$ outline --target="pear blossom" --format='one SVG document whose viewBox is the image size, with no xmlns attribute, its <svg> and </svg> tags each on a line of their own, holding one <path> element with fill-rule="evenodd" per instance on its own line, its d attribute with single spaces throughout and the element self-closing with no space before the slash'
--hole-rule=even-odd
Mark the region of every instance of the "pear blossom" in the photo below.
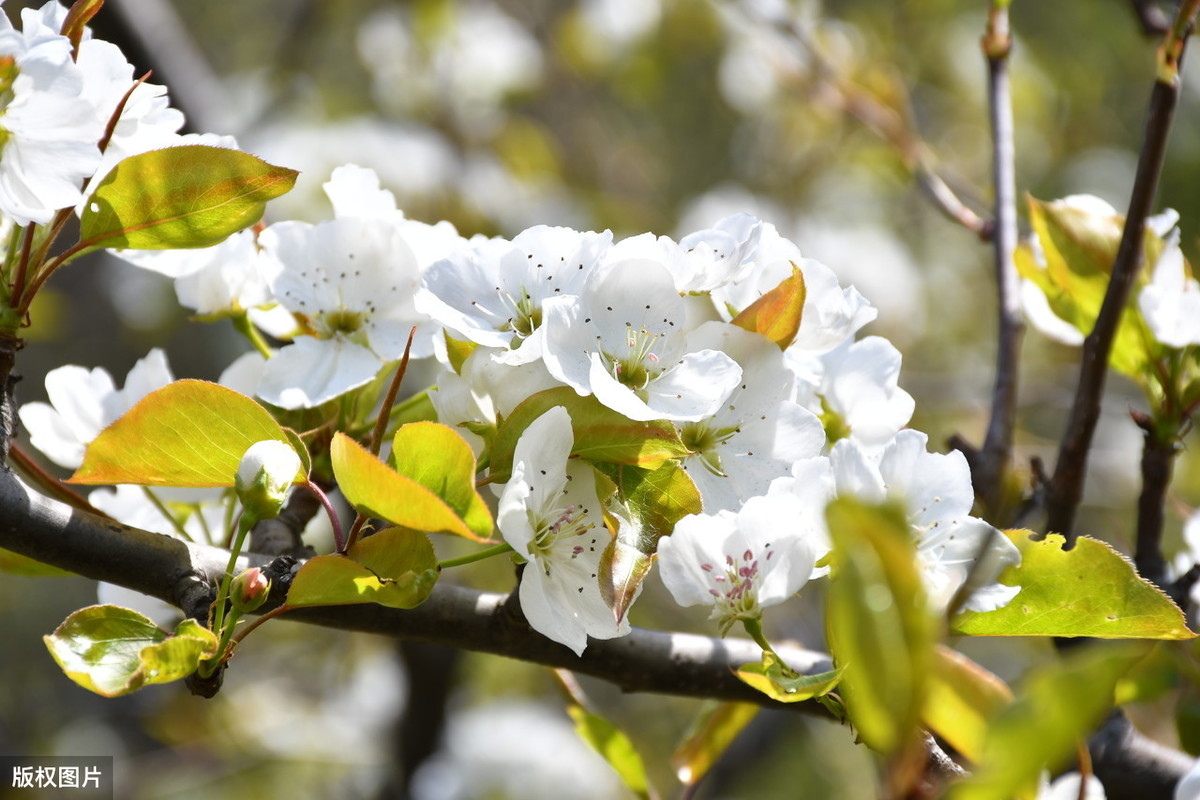
<svg viewBox="0 0 1200 800">
<path fill-rule="evenodd" d="M 508 364 L 522 364 L 542 357 L 544 302 L 549 298 L 576 296 L 611 244 L 611 233 L 581 232 L 562 227 L 534 226 L 517 235 L 511 242 L 500 239 L 473 239 L 469 250 L 435 263 L 424 274 L 417 306 L 461 337 L 485 346 L 512 351 L 496 355 Z"/>
<path fill-rule="evenodd" d="M 688 350 L 684 302 L 675 289 L 673 277 L 660 262 L 633 259 L 607 264 L 591 274 L 579 297 L 552 298 L 544 304 L 546 335 L 543 358 L 550 373 L 582 395 L 592 394 L 605 405 L 635 420 L 664 419 L 694 421 L 713 415 L 741 379 L 741 368 L 728 355 L 712 349 Z"/>
<path fill-rule="evenodd" d="M 573 443 L 570 418 L 565 408 L 557 405 L 536 419 L 521 436 L 515 448 L 512 476 L 501 493 L 496 522 L 505 541 L 528 562 L 520 580 L 519 597 L 525 616 L 534 630 L 582 655 L 589 637 L 607 639 L 627 634 L 630 629 L 627 619 L 618 620 L 600 595 L 598 575 L 601 556 L 610 539 L 589 465 L 568 459 Z"/>
<path fill-rule="evenodd" d="M 29 433 L 31 444 L 59 466 L 74 469 L 82 464 L 85 448 L 106 427 L 122 416 L 147 394 L 172 382 L 173 378 L 164 351 L 154 348 L 128 372 L 123 389 L 117 389 L 110 374 L 103 368 L 88 370 L 80 366 L 70 365 L 57 368 L 47 374 L 45 380 L 49 403 L 37 402 L 24 404 L 18 411 L 23 427 Z"/>
<path fill-rule="evenodd" d="M 1004 568 L 1020 564 L 1020 553 L 1009 539 L 985 521 L 969 515 L 974 499 L 966 458 L 959 451 L 943 454 L 926 452 L 927 435 L 915 430 L 902 430 L 881 450 L 869 451 L 854 439 L 842 439 L 830 453 L 838 494 L 853 496 L 875 503 L 898 499 L 908 510 L 908 518 L 917 546 L 917 555 L 931 606 L 940 611 L 945 610 L 960 591 L 967 593 L 962 608 L 973 611 L 989 611 L 1005 606 L 1020 590 L 996 582 Z"/>
<path fill-rule="evenodd" d="M 1153 269 L 1150 284 L 1143 288 L 1138 297 L 1138 307 L 1156 339 L 1169 347 L 1180 348 L 1200 343 L 1200 283 L 1189 274 L 1179 244 L 1179 235 L 1176 231 L 1165 240 L 1164 248 Z"/>
<path fill-rule="evenodd" d="M 609 255 L 611 261 L 639 258 L 662 261 L 674 277 L 677 290 L 683 294 L 708 292 L 725 285 L 742 276 L 754 266 L 753 259 L 763 223 L 751 215 L 742 213 L 726 217 L 710 228 L 687 234 L 677 243 L 669 237 L 645 233 L 622 240 L 614 245 Z"/>
<path fill-rule="evenodd" d="M 876 318 L 877 312 L 854 287 L 843 288 L 830 268 L 818 261 L 803 257 L 795 244 L 781 235 L 771 223 L 761 222 L 752 236 L 754 245 L 744 244 L 740 250 L 746 263 L 730 282 L 713 290 L 712 298 L 723 319 L 728 319 L 777 286 L 792 274 L 793 267 L 800 269 L 805 282 L 806 294 L 800 327 L 789 350 L 819 355 L 829 351 L 851 338 L 859 329 Z"/>
<path fill-rule="evenodd" d="M 49 222 L 56 210 L 75 206 L 82 198 L 80 187 L 98 168 L 101 157 L 98 143 L 105 130 L 85 92 L 85 75 L 72 58 L 72 43 L 54 27 L 47 26 L 44 16 L 33 8 L 22 11 L 22 30 L 17 30 L 6 15 L 0 15 L 0 119 L 0 211 L 20 225 Z"/>
<path fill-rule="evenodd" d="M 419 268 L 414 254 L 397 227 L 384 220 L 349 217 L 314 225 L 298 222 L 283 222 L 270 226 L 258 237 L 264 253 L 263 270 L 272 292 L 283 307 L 304 317 L 310 330 L 268 360 L 257 395 L 284 408 L 312 408 L 372 380 L 385 365 L 403 354 L 411 326 L 423 320 L 411 301 L 419 280 Z"/>
<path fill-rule="evenodd" d="M 722 509 L 735 510 L 748 498 L 766 493 L 773 479 L 789 476 L 796 461 L 818 455 L 825 444 L 825 433 L 818 417 L 791 399 L 794 379 L 778 346 L 763 336 L 724 322 L 707 322 L 687 336 L 688 350 L 717 349 L 734 359 L 742 369 L 742 379 L 714 414 L 698 421 L 681 423 L 680 437 L 691 453 L 680 462 L 701 493 L 705 512 L 712 513 Z"/>
<path fill-rule="evenodd" d="M 737 512 L 722 510 L 714 515 L 688 515 L 677 523 L 672 534 L 661 539 L 658 546 L 658 562 L 663 582 L 681 606 L 712 605 L 711 619 L 717 621 L 721 635 L 725 635 L 735 622 L 759 620 L 763 608 L 780 603 L 795 594 L 812 576 L 817 556 L 813 541 L 780 523 L 802 515 L 804 508 L 800 498 L 793 494 L 779 493 L 768 496 L 749 498 Z"/>
<path fill-rule="evenodd" d="M 482 452 L 482 440 L 476 434 L 494 433 L 501 417 L 507 417 L 518 404 L 535 393 L 560 385 L 548 372 L 541 360 L 519 365 L 508 365 L 496 358 L 497 350 L 478 346 L 463 362 L 459 374 L 447 369 L 442 372 L 428 395 L 440 423 L 465 429 L 460 431 L 478 452 Z"/>
<path fill-rule="evenodd" d="M 851 436 L 868 446 L 885 445 L 911 418 L 916 405 L 912 397 L 897 385 L 901 364 L 901 354 L 889 341 L 881 337 L 872 336 L 853 342 L 848 342 L 821 357 L 825 369 L 819 391 L 826 414 L 836 415 L 838 426 Z"/>
</svg>

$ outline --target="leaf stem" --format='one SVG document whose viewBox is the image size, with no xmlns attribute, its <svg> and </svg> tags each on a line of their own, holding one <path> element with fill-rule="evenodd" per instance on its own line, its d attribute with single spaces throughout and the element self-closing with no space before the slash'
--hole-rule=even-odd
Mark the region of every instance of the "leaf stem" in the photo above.
<svg viewBox="0 0 1200 800">
<path fill-rule="evenodd" d="M 513 548 L 508 543 L 503 543 L 468 555 L 456 558 L 443 560 L 438 562 L 438 569 L 443 570 L 449 568 L 465 565 L 487 559 L 504 553 L 513 552 Z"/>
<path fill-rule="evenodd" d="M 337 552 L 344 552 L 344 541 L 343 534 L 337 514 L 325 492 L 310 478 L 303 484 L 320 502 L 330 520 Z"/>
<path fill-rule="evenodd" d="M 32 482 L 48 494 L 74 507 L 111 519 L 111 516 L 92 506 L 87 499 L 67 486 L 64 482 L 50 474 L 17 443 L 13 442 L 10 447 L 9 454 L 14 465 Z"/>
<path fill-rule="evenodd" d="M 248 312 L 243 310 L 239 313 L 232 315 L 231 320 L 236 331 L 244 336 L 259 354 L 268 359 L 273 355 L 273 351 L 264 339 L 257 328 L 250 319 Z"/>
<path fill-rule="evenodd" d="M 403 355 L 395 375 L 383 400 L 375 425 L 370 443 L 370 450 L 374 456 L 378 456 L 382 445 L 382 441 L 389 421 L 390 415 L 408 366 L 413 339 L 417 329 L 414 325 L 410 330 Z"/>
<path fill-rule="evenodd" d="M 254 630 L 266 622 L 279 616 L 288 611 L 292 610 L 292 607 L 285 604 L 277 607 L 269 611 L 258 616 L 233 636 L 232 641 L 235 646 L 239 644 L 243 640 Z"/>
<path fill-rule="evenodd" d="M 143 486 L 142 489 L 144 495 L 157 510 L 161 513 L 164 518 L 172 527 L 182 540 L 186 541 L 193 541 L 192 537 L 188 534 L 184 527 L 179 520 L 153 491 L 149 486 Z"/>
</svg>

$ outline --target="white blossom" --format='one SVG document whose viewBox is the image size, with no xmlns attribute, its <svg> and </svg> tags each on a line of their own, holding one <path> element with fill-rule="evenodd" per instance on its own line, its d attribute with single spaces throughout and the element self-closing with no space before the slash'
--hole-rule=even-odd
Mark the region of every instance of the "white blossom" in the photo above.
<svg viewBox="0 0 1200 800">
<path fill-rule="evenodd" d="M 432 265 L 424 274 L 417 306 L 461 338 L 486 346 L 512 351 L 496 355 L 509 364 L 527 363 L 541 358 L 545 332 L 542 326 L 546 299 L 576 296 L 611 244 L 611 233 L 582 232 L 560 227 L 536 226 L 526 230 L 512 240 L 475 238 L 470 241 L 470 248 Z"/>
<path fill-rule="evenodd" d="M 794 379 L 778 346 L 765 337 L 726 323 L 709 321 L 688 336 L 688 350 L 717 349 L 735 360 L 742 368 L 742 379 L 713 415 L 697 421 L 680 424 L 681 439 L 692 453 L 680 462 L 700 491 L 707 514 L 723 509 L 735 510 L 750 497 L 765 494 L 773 480 L 790 475 L 795 461 L 818 455 L 825 443 L 825 433 L 818 418 L 791 399 Z"/>
<path fill-rule="evenodd" d="M 685 305 L 675 288 L 672 276 L 660 262 L 630 259 L 606 265 L 592 273 L 578 298 L 552 298 L 544 304 L 546 337 L 544 359 L 551 374 L 583 395 L 593 394 L 601 403 L 635 420 L 673 419 L 695 421 L 713 415 L 741 378 L 741 369 L 728 355 L 711 349 L 688 350 Z"/>
<path fill-rule="evenodd" d="M 717 622 L 723 636 L 737 620 L 759 620 L 763 608 L 782 602 L 796 593 L 812 576 L 817 554 L 813 541 L 795 530 L 785 522 L 803 514 L 803 505 L 795 494 L 779 493 L 766 497 L 755 497 L 746 501 L 737 512 L 723 510 L 714 515 L 688 515 L 677 523 L 672 534 L 659 540 L 658 561 L 662 579 L 676 601 L 683 606 L 712 605 L 711 618 Z"/>
<path fill-rule="evenodd" d="M 77 468 L 82 464 L 85 448 L 102 430 L 122 416 L 147 394 L 170 383 L 173 379 L 164 351 L 154 348 L 128 372 L 123 389 L 117 389 L 110 374 L 103 368 L 87 369 L 73 364 L 57 368 L 46 374 L 45 382 L 49 403 L 36 402 L 24 404 L 18 412 L 23 426 L 29 434 L 32 445 L 61 467 Z"/>
<path fill-rule="evenodd" d="M 1152 270 L 1151 281 L 1138 295 L 1138 307 L 1156 339 L 1169 347 L 1180 348 L 1200 344 L 1200 283 L 1188 273 L 1183 255 L 1179 246 L 1179 235 L 1176 231 L 1164 241 L 1164 248 Z"/>
<path fill-rule="evenodd" d="M 984 521 L 969 515 L 974 499 L 966 458 L 957 450 L 946 455 L 926 452 L 927 436 L 916 430 L 903 430 L 881 451 L 869 452 L 853 439 L 843 439 L 835 445 L 830 455 L 839 496 L 853 496 L 874 504 L 892 500 L 904 503 L 917 548 L 917 555 L 931 607 L 944 611 L 961 590 L 967 594 L 961 608 L 973 611 L 991 611 L 1006 605 L 1020 590 L 996 582 L 1003 569 L 1020 563 L 1020 552 L 1005 535 Z"/>
<path fill-rule="evenodd" d="M 72 45 L 68 39 L 46 23 L 46 16 L 33 9 L 22 11 L 22 29 L 16 29 L 6 15 L 0 15 L 0 119 L 0 211 L 20 225 L 49 222 L 56 210 L 75 206 L 82 198 L 81 185 L 99 166 L 101 155 L 98 145 L 104 129 L 86 95 L 84 71 L 72 60 Z"/>
<path fill-rule="evenodd" d="M 579 461 L 567 462 L 573 443 L 570 418 L 564 407 L 556 406 L 537 418 L 521 436 L 515 449 L 512 475 L 501 494 L 498 507 L 497 524 L 505 540 L 528 562 L 520 581 L 519 596 L 523 612 L 534 630 L 582 655 L 589 637 L 607 640 L 630 632 L 627 619 L 618 620 L 600 595 L 598 575 L 600 558 L 610 539 L 595 488 L 592 468 Z"/>
<path fill-rule="evenodd" d="M 314 407 L 372 380 L 386 363 L 402 356 L 411 327 L 424 319 L 414 309 L 412 297 L 419 280 L 419 268 L 413 252 L 396 226 L 384 220 L 349 217 L 314 225 L 298 222 L 283 222 L 270 226 L 258 237 L 265 256 L 262 263 L 271 291 L 282 307 L 303 316 L 310 330 L 267 361 L 258 393 L 264 400 L 286 408 Z"/>
</svg>

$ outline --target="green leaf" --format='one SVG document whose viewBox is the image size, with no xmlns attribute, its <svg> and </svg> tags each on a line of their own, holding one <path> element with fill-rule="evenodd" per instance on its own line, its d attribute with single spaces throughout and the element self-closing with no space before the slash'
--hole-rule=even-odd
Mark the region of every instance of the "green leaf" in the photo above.
<svg viewBox="0 0 1200 800">
<path fill-rule="evenodd" d="M 971 777 L 950 792 L 950 800 L 1008 800 L 1014 796 L 1035 798 L 1038 775 L 1045 769 L 1053 773 L 1068 764 L 1076 751 L 1112 707 L 1114 687 L 1121 676 L 1146 653 L 1147 643 L 1121 643 L 1089 646 L 1078 650 L 1061 661 L 1033 672 L 1024 682 L 1016 701 L 997 714 L 988 727 L 982 756 Z"/>
<path fill-rule="evenodd" d="M 266 202 L 291 190 L 298 174 L 295 170 L 273 166 L 249 154 L 218 147 L 191 145 L 158 150 L 131 156 L 118 163 L 87 200 L 81 220 L 81 242 L 87 249 L 110 248 L 157 249 L 199 248 L 218 244 L 230 235 L 252 225 L 262 217 Z"/>
<path fill-rule="evenodd" d="M 787 703 L 799 702 L 826 695 L 836 687 L 841 678 L 844 668 L 840 668 L 812 675 L 804 675 L 795 672 L 770 652 L 764 652 L 761 662 L 742 665 L 735 673 L 740 680 L 778 702 Z"/>
<path fill-rule="evenodd" d="M 833 546 L 827 601 L 827 628 L 830 647 L 836 664 L 844 670 L 839 690 L 850 720 L 869 747 L 885 755 L 910 751 L 918 737 L 918 724 L 928 689 L 937 631 L 918 570 L 916 548 L 903 510 L 894 506 L 872 507 L 846 497 L 830 502 L 826 513 Z"/>
<path fill-rule="evenodd" d="M 428 537 L 419 532 L 395 527 L 383 529 L 355 543 L 345 555 L 319 556 L 308 560 L 295 575 L 287 597 L 286 606 L 344 605 L 373 602 L 385 606 L 404 609 L 416 607 L 427 599 L 438 579 L 437 559 Z"/>
<path fill-rule="evenodd" d="M 922 714 L 922 721 L 927 728 L 938 735 L 970 760 L 979 761 L 983 755 L 984 742 L 990 721 L 1013 700 L 1012 690 L 1002 680 L 963 654 L 940 645 L 935 649 L 935 663 L 929 686 L 929 691 Z"/>
<path fill-rule="evenodd" d="M 468 356 L 477 349 L 478 344 L 470 341 L 457 339 L 451 336 L 447 330 L 443 334 L 450 366 L 455 373 L 461 375 L 462 367 Z"/>
<path fill-rule="evenodd" d="M 257 441 L 272 440 L 293 444 L 286 431 L 255 400 L 218 384 L 196 380 L 181 380 L 145 395 L 131 410 L 99 434 L 87 448 L 82 465 L 68 482 L 82 484 L 134 484 L 154 486 L 206 487 L 234 485 L 237 469 L 246 450 Z M 306 475 L 298 473 L 295 480 L 302 483 Z"/>
<path fill-rule="evenodd" d="M 792 274 L 773 289 L 761 296 L 732 319 L 732 323 L 748 331 L 762 334 L 777 344 L 781 350 L 786 350 L 793 342 L 801 324 L 803 307 L 806 299 L 806 287 L 803 275 L 796 264 L 792 262 Z"/>
<path fill-rule="evenodd" d="M 493 530 L 493 521 L 489 509 L 475 488 L 476 461 L 471 446 L 456 432 L 447 426 L 432 422 L 416 422 L 400 427 L 394 436 L 391 460 L 398 473 L 415 481 L 437 495 L 479 538 L 487 538 Z"/>
<path fill-rule="evenodd" d="M 599 585 L 602 598 L 612 608 L 617 619 L 622 618 L 636 597 L 638 588 L 650 569 L 659 539 L 671 533 L 679 519 L 689 514 L 699 514 L 702 509 L 701 496 L 693 481 L 676 461 L 669 461 L 656 469 L 648 470 L 626 465 L 602 464 L 596 468 L 614 484 L 619 508 L 606 507 L 606 517 L 617 532 L 606 547 L 600 562 Z"/>
<path fill-rule="evenodd" d="M 658 467 L 670 459 L 685 456 L 688 452 L 673 425 L 666 421 L 637 422 L 601 404 L 594 396 L 581 397 L 568 387 L 557 387 L 534 394 L 518 405 L 500 427 L 492 450 L 489 473 L 495 483 L 507 481 L 511 475 L 512 461 L 517 441 L 528 425 L 554 406 L 564 406 L 571 418 L 574 441 L 572 453 L 593 463 L 625 464 L 650 469 Z"/>
<path fill-rule="evenodd" d="M 568 713 L 574 721 L 577 734 L 613 767 L 624 784 L 641 798 L 651 798 L 650 787 L 642 759 L 628 737 L 607 719 L 586 709 L 580 705 L 573 703 L 566 708 Z"/>
<path fill-rule="evenodd" d="M 59 577 L 70 576 L 74 573 L 46 564 L 6 549 L 0 548 L 0 571 L 30 577 Z"/>
<path fill-rule="evenodd" d="M 684 740 L 671 756 L 671 764 L 680 782 L 687 787 L 699 783 L 738 735 L 753 719 L 762 708 L 757 705 L 748 703 L 727 702 L 713 705 L 704 711 Z"/>
<path fill-rule="evenodd" d="M 422 531 L 451 533 L 476 541 L 487 539 L 475 532 L 442 498 L 420 483 L 391 469 L 355 441 L 339 432 L 331 442 L 330 453 L 333 469 L 340 489 L 349 503 L 359 511 L 370 516 L 378 517 L 405 528 Z"/>
<path fill-rule="evenodd" d="M 164 683 L 183 678 L 195 671 L 201 660 L 215 655 L 218 643 L 214 634 L 191 619 L 182 620 L 173 635 L 158 628 L 152 621 L 135 611 L 111 605 L 100 605 L 81 609 L 71 614 L 51 635 L 43 637 L 51 654 L 67 676 L 81 686 L 103 696 L 112 697 L 128 694 L 146 685 Z"/>
<path fill-rule="evenodd" d="M 1017 254 L 1016 265 L 1022 276 L 1034 282 L 1044 293 L 1053 312 L 1085 335 L 1091 332 L 1103 301 L 1122 234 L 1125 219 L 1119 215 L 1098 214 L 1057 201 L 1043 202 L 1029 197 L 1030 219 L 1046 265 L 1040 266 L 1026 245 Z M 1123 310 L 1110 356 L 1113 368 L 1137 380 L 1144 380 L 1153 358 L 1153 338 L 1135 307 L 1131 305 Z M 1145 261 L 1152 264 L 1163 245 L 1161 238 L 1147 229 L 1145 240 Z M 1135 279 L 1139 286 L 1147 281 L 1142 270 Z"/>
<path fill-rule="evenodd" d="M 1183 614 L 1165 594 L 1137 575 L 1131 563 L 1106 543 L 1081 536 L 1071 551 L 1061 549 L 1065 538 L 1055 533 L 1038 542 L 1029 531 L 1006 531 L 1022 553 L 1021 565 L 1007 569 L 1001 576 L 1001 583 L 1022 589 L 1004 608 L 989 612 L 965 612 L 952 621 L 952 631 L 959 634 L 999 636 L 1039 636 L 1113 638 L 1190 639 L 1196 637 L 1186 626 Z"/>
</svg>

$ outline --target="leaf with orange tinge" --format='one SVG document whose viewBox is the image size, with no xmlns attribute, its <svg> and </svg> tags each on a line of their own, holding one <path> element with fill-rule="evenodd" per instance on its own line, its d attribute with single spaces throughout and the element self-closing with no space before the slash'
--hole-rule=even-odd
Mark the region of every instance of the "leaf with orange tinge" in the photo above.
<svg viewBox="0 0 1200 800">
<path fill-rule="evenodd" d="M 762 334 L 777 344 L 781 350 L 786 349 L 794 340 L 800 326 L 806 295 L 806 287 L 802 273 L 793 262 L 791 276 L 785 279 L 776 287 L 760 297 L 733 318 L 732 323 L 746 330 Z"/>
</svg>

